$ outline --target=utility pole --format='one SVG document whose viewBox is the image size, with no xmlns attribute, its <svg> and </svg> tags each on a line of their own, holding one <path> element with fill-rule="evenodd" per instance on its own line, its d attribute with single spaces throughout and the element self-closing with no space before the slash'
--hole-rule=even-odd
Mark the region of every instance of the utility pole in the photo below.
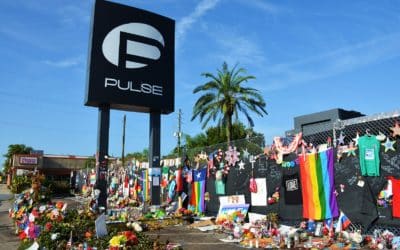
<svg viewBox="0 0 400 250">
<path fill-rule="evenodd" d="M 126 121 L 126 114 L 124 114 L 123 121 L 123 128 L 122 143 L 122 157 L 121 155 L 122 164 L 123 168 L 125 165 L 125 158 L 124 154 L 125 142 L 125 137 Z"/>
<path fill-rule="evenodd" d="M 178 151 L 178 157 L 180 157 L 181 140 L 182 133 L 181 130 L 182 118 L 182 114 L 181 109 L 179 109 L 178 114 L 178 132 L 175 132 L 174 135 L 175 136 L 177 137 Z"/>
</svg>

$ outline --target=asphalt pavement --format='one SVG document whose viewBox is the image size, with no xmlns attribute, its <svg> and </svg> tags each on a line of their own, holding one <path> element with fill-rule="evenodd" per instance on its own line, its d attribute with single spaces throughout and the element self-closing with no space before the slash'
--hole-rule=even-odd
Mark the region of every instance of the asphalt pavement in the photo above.
<svg viewBox="0 0 400 250">
<path fill-rule="evenodd" d="M 206 232 L 202 232 L 197 229 L 193 229 L 183 225 L 172 226 L 156 231 L 147 232 L 146 234 L 153 239 L 159 238 L 160 242 L 164 242 L 167 240 L 173 243 L 179 243 L 183 249 L 197 250 L 204 249 L 210 250 L 233 249 L 239 249 L 239 246 L 232 243 L 225 243 L 219 240 L 221 238 L 226 238 L 226 235 L 216 233 L 212 231 Z M 8 212 L 12 205 L 12 198 L 13 196 L 5 184 L 0 184 L 0 250 L 12 250 L 17 249 L 20 244 L 20 240 L 15 234 L 15 228 L 11 219 L 8 215 Z M 53 201 L 57 200 L 61 200 L 68 203 L 68 207 L 78 206 L 82 199 L 75 197 L 68 197 L 64 198 L 58 197 L 57 199 L 53 199 Z"/>
</svg>

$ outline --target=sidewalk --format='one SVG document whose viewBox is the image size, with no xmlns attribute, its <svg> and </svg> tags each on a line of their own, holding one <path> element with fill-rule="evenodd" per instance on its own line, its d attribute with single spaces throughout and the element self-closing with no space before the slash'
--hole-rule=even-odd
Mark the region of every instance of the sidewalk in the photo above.
<svg viewBox="0 0 400 250">
<path fill-rule="evenodd" d="M 9 208 L 11 208 L 12 204 L 12 195 L 10 191 L 5 184 L 0 184 L 0 240 L 1 244 L 0 245 L 0 250 L 4 249 L 5 250 L 17 249 L 20 244 L 20 240 L 14 233 L 14 227 L 11 218 L 9 218 L 8 213 Z"/>
</svg>

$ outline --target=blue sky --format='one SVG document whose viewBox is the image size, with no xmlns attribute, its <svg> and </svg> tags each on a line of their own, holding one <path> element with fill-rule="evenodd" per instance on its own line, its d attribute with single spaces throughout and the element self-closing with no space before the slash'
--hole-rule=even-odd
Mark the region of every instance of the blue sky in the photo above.
<svg viewBox="0 0 400 250">
<path fill-rule="evenodd" d="M 356 110 L 368 115 L 399 109 L 400 76 L 400 1 L 320 1 L 204 0 L 200 1 L 188 0 L 114 0 L 114 1 L 161 14 L 176 20 L 175 113 L 162 117 L 161 146 L 162 155 L 170 152 L 177 143 L 173 134 L 177 129 L 177 109 L 183 109 L 183 132 L 193 135 L 202 131 L 198 121 L 190 121 L 193 105 L 198 96 L 191 93 L 194 87 L 207 81 L 199 74 L 203 72 L 215 72 L 225 60 L 230 65 L 237 63 L 258 78 L 246 85 L 260 90 L 267 104 L 268 117 L 255 118 L 255 130 L 264 133 L 268 143 L 276 136 L 293 127 L 293 117 L 334 108 Z M 96 152 L 97 124 L 98 114 L 97 109 L 83 105 L 86 76 L 86 63 L 90 25 L 90 18 L 93 0 L 1 0 L 0 5 L 0 113 L 0 154 L 6 153 L 8 144 L 22 143 L 50 154 L 92 155 Z M 122 118 L 127 113 L 126 152 L 141 151 L 148 146 L 149 130 L 149 114 L 124 112 L 112 110 L 111 114 L 109 155 L 121 156 Z"/>
</svg>

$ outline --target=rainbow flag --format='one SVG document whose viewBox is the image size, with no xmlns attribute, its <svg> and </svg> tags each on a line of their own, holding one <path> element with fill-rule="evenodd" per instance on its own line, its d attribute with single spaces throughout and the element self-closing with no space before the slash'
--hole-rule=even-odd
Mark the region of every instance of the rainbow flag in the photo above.
<svg viewBox="0 0 400 250">
<path fill-rule="evenodd" d="M 299 157 L 302 193 L 303 201 L 303 217 L 306 218 L 315 220 L 330 219 L 338 216 L 339 212 L 335 194 L 334 193 L 335 188 L 334 183 L 334 168 L 333 149 L 331 148 L 323 152 L 300 155 Z"/>
<path fill-rule="evenodd" d="M 150 189 L 149 183 L 149 179 L 148 177 L 149 171 L 148 169 L 144 169 L 142 172 L 142 192 L 143 202 L 146 202 L 149 198 L 149 187 Z"/>
<path fill-rule="evenodd" d="M 192 172 L 193 176 L 192 191 L 190 201 L 190 205 L 194 211 L 194 212 L 199 213 L 204 213 L 205 211 L 205 199 L 204 201 L 206 186 L 206 182 L 207 168 L 202 168 L 204 169 L 197 170 L 193 170 Z"/>
</svg>

